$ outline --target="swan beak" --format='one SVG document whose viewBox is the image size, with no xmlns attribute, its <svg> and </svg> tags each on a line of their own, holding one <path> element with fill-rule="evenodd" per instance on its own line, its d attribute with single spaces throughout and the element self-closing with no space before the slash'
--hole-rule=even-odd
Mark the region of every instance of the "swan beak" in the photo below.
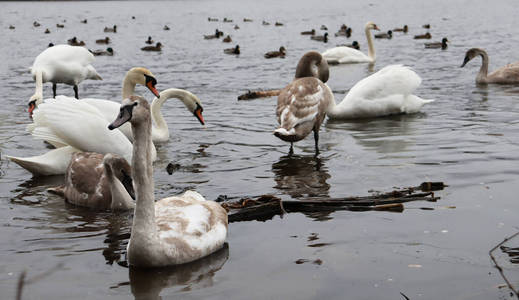
<svg viewBox="0 0 519 300">
<path fill-rule="evenodd" d="M 132 110 L 134 105 L 127 105 L 122 107 L 121 107 L 119 115 L 117 117 L 108 127 L 109 130 L 113 130 L 121 126 L 132 118 Z"/>
<path fill-rule="evenodd" d="M 460 67 L 464 67 L 466 64 L 467 63 L 471 60 L 470 59 L 467 55 L 464 60 L 464 61 Z"/>
<path fill-rule="evenodd" d="M 195 109 L 194 114 L 195 116 L 199 121 L 202 125 L 205 125 L 205 123 L 204 119 L 202 115 L 203 108 L 200 106 L 199 106 Z"/>
<path fill-rule="evenodd" d="M 377 25 L 374 25 L 374 30 L 380 31 L 380 30 Z"/>
<path fill-rule="evenodd" d="M 29 105 L 28 110 L 30 117 L 32 117 L 33 112 L 36 107 L 36 101 L 34 100 L 32 101 L 30 101 L 28 105 L 28 107 Z"/>
<path fill-rule="evenodd" d="M 149 81 L 146 84 L 146 85 L 151 92 L 158 98 L 160 98 L 160 95 L 156 88 L 153 86 L 153 82 Z"/>
</svg>

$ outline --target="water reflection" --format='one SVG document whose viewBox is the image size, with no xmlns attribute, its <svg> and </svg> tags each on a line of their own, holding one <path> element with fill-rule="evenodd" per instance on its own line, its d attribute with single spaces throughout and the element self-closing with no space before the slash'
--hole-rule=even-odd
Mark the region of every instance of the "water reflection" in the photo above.
<svg viewBox="0 0 519 300">
<path fill-rule="evenodd" d="M 229 247 L 226 242 L 223 248 L 207 257 L 190 263 L 168 268 L 152 269 L 145 269 L 129 268 L 129 276 L 132 293 L 136 299 L 162 299 L 160 294 L 163 289 L 178 286 L 183 286 L 182 291 L 190 291 L 209 287 L 213 285 L 213 278 L 217 271 L 221 269 L 226 262 L 229 256 Z M 121 286 L 126 284 L 124 282 L 118 285 Z"/>
<path fill-rule="evenodd" d="M 285 194 L 289 195 L 294 198 L 309 197 L 328 197 L 328 193 L 330 186 L 327 182 L 330 176 L 325 165 L 325 159 L 313 156 L 296 156 L 284 156 L 277 162 L 272 165 L 272 170 L 275 176 L 274 179 L 276 183 L 275 188 L 280 190 Z"/>
</svg>

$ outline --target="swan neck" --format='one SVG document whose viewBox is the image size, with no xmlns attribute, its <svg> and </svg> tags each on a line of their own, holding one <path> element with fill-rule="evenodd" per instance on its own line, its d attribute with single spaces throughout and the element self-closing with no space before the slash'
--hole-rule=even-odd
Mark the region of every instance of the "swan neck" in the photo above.
<svg viewBox="0 0 519 300">
<path fill-rule="evenodd" d="M 482 81 L 485 80 L 486 80 L 488 72 L 489 58 L 486 52 L 482 51 L 479 52 L 479 53 L 482 58 L 482 64 L 479 72 L 477 78 Z"/>
<path fill-rule="evenodd" d="M 123 81 L 122 90 L 122 98 L 123 100 L 128 98 L 132 95 L 133 95 L 135 90 L 136 84 L 132 79 L 130 75 L 129 77 L 130 74 L 127 74 L 124 79 Z"/>
<path fill-rule="evenodd" d="M 43 103 L 43 74 L 42 70 L 36 70 L 35 75 L 35 92 L 34 96 L 38 96 L 36 104 L 37 105 L 41 104 L 42 101 Z"/>
<path fill-rule="evenodd" d="M 368 55 L 373 61 L 376 59 L 376 55 L 373 43 L 373 38 L 372 36 L 369 28 L 365 28 L 365 32 L 367 40 L 368 46 Z"/>
<path fill-rule="evenodd" d="M 119 179 L 116 178 L 111 167 L 108 163 L 104 163 L 105 173 L 110 188 L 111 198 L 111 210 L 125 210 L 134 207 L 134 204 L 130 196 Z"/>
<path fill-rule="evenodd" d="M 156 238 L 157 231 L 155 226 L 154 188 L 153 171 L 151 160 L 151 123 L 149 117 L 142 123 L 131 123 L 134 136 L 132 164 L 133 169 L 132 171 L 136 196 L 136 204 L 133 222 L 131 239 L 143 239 L 148 241 Z M 137 242 L 136 245 L 142 242 Z"/>
</svg>

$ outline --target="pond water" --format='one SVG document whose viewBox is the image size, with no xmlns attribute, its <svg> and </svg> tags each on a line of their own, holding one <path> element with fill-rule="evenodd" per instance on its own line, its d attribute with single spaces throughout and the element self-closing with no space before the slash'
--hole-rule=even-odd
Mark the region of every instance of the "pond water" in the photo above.
<svg viewBox="0 0 519 300">
<path fill-rule="evenodd" d="M 484 47 L 490 55 L 490 70 L 518 60 L 516 26 L 519 7 L 515 1 L 373 1 L 352 3 L 336 0 L 319 3 L 311 1 L 272 1 L 202 0 L 198 1 L 84 2 L 1 2 L 0 7 L 0 100 L 0 172 L 0 293 L 2 299 L 14 299 L 19 274 L 26 269 L 29 282 L 23 288 L 23 299 L 126 299 L 219 298 L 238 299 L 402 299 L 401 292 L 411 299 L 507 299 L 510 295 L 489 259 L 488 250 L 517 230 L 519 141 L 519 88 L 515 86 L 477 86 L 474 81 L 480 65 L 479 58 L 460 69 L 466 50 L 473 47 Z M 32 138 L 24 129 L 29 122 L 26 103 L 35 90 L 28 69 L 37 55 L 50 43 L 64 43 L 75 35 L 92 49 L 102 49 L 94 40 L 110 36 L 115 56 L 97 58 L 94 65 L 104 81 L 85 81 L 80 85 L 79 96 L 119 100 L 123 74 L 133 66 L 146 66 L 157 76 L 159 90 L 173 87 L 191 90 L 203 101 L 206 129 L 174 99 L 162 108 L 172 135 L 168 143 L 158 145 L 158 159 L 155 166 L 156 199 L 194 188 L 210 200 L 222 195 L 241 197 L 271 194 L 287 199 L 314 196 L 342 197 L 417 185 L 424 181 L 443 181 L 450 187 L 436 194 L 442 198 L 437 203 L 423 202 L 406 203 L 404 213 L 339 211 L 327 215 L 294 213 L 264 221 L 230 223 L 227 246 L 221 251 L 195 264 L 165 270 L 131 271 L 115 262 L 123 259 L 131 225 L 131 214 L 99 213 L 66 205 L 62 199 L 46 192 L 47 188 L 62 183 L 62 177 L 34 178 L 27 171 L 4 159 L 5 155 L 30 156 L 49 151 L 43 143 Z M 298 60 L 307 50 L 323 51 L 340 43 L 358 40 L 364 52 L 367 48 L 363 28 L 366 21 L 373 21 L 384 31 L 408 24 L 410 33 L 395 33 L 392 40 L 375 40 L 378 61 L 371 67 L 365 64 L 332 66 L 328 84 L 339 102 L 356 82 L 389 64 L 406 64 L 424 79 L 416 94 L 423 98 L 436 100 L 414 115 L 345 122 L 325 122 L 320 131 L 320 156 L 313 158 L 314 145 L 311 137 L 295 144 L 295 156 L 287 157 L 289 145 L 274 137 L 276 98 L 237 102 L 237 96 L 249 90 L 281 88 L 291 81 Z M 332 37 L 327 44 L 315 42 L 298 32 L 327 25 L 331 36 L 344 23 L 353 28 L 352 38 Z M 425 49 L 422 41 L 411 38 L 426 31 L 420 26 L 429 22 L 434 42 L 445 36 L 451 41 L 447 50 Z M 160 54 L 139 51 L 148 35 L 165 46 Z M 234 41 L 230 46 L 218 40 L 203 40 L 203 34 L 212 34 L 216 28 L 230 34 Z M 285 59 L 264 60 L 264 53 L 284 45 L 289 53 Z M 513 282 L 518 282 L 518 269 L 501 254 L 498 258 Z M 238 57 L 223 54 L 223 49 L 239 44 L 242 54 Z M 170 176 L 165 168 L 171 161 L 181 167 Z M 74 95 L 71 87 L 59 85 L 58 94 Z M 284 26 L 262 26 L 262 20 L 283 22 Z M 102 32 L 116 23 L 117 34 Z M 140 86 L 137 91 L 151 100 L 151 94 Z M 44 86 L 44 96 L 52 96 L 49 84 Z M 234 20 L 234 24 L 221 22 L 224 16 Z M 220 18 L 220 22 L 207 22 L 208 17 Z M 36 20 L 43 25 L 36 28 L 31 24 Z M 307 259 L 307 263 L 295 264 L 298 259 Z M 65 28 L 57 28 L 55 23 L 65 23 Z M 255 21 L 243 23 L 245 17 Z M 171 31 L 161 30 L 167 24 Z"/>
</svg>

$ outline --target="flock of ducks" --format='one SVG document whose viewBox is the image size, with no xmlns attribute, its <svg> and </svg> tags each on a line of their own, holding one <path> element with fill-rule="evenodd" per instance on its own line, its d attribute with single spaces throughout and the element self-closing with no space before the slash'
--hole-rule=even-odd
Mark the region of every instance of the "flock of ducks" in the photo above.
<svg viewBox="0 0 519 300">
<path fill-rule="evenodd" d="M 168 127 L 161 113 L 161 107 L 167 99 L 175 98 L 182 101 L 188 111 L 204 126 L 203 109 L 200 98 L 186 90 L 171 88 L 160 92 L 156 89 L 157 79 L 150 70 L 140 67 L 130 68 L 122 80 L 121 103 L 107 99 L 79 98 L 78 85 L 85 79 L 103 80 L 93 66 L 94 54 L 83 47 L 62 44 L 50 46 L 35 58 L 31 71 L 35 84 L 35 93 L 29 98 L 28 110 L 33 122 L 26 127 L 33 137 L 47 142 L 56 148 L 41 155 L 26 157 L 7 157 L 36 176 L 65 175 L 65 185 L 48 190 L 64 197 L 67 202 L 95 209 L 134 210 L 132 232 L 127 251 L 129 265 L 140 267 L 160 267 L 186 263 L 206 256 L 223 247 L 227 234 L 227 213 L 219 204 L 206 200 L 199 193 L 192 191 L 155 201 L 154 196 L 153 162 L 156 158 L 155 143 L 167 142 L 170 136 Z M 421 83 L 421 78 L 409 68 L 401 65 L 390 65 L 356 83 L 340 103 L 336 103 L 333 93 L 326 83 L 330 77 L 329 64 L 374 63 L 376 59 L 371 30 L 380 30 L 375 23 L 369 22 L 364 26 L 369 49 L 367 54 L 348 46 L 338 46 L 322 52 L 310 51 L 303 55 L 296 66 L 294 78 L 278 95 L 276 113 L 279 126 L 273 131 L 276 137 L 290 143 L 289 154 L 293 154 L 293 143 L 304 139 L 313 131 L 315 146 L 315 154 L 319 154 L 319 130 L 325 118 L 342 120 L 418 112 L 426 104 L 435 101 L 421 98 L 413 94 Z M 475 82 L 510 84 L 519 83 L 519 62 L 508 65 L 488 74 L 488 55 L 483 49 L 473 48 L 466 52 L 462 67 L 477 56 L 482 56 L 482 65 Z M 134 95 L 136 85 L 144 85 L 156 98 L 149 104 L 145 98 Z M 57 83 L 73 86 L 75 98 L 57 95 Z M 53 98 L 43 99 L 43 85 L 46 81 L 52 83 Z M 266 53 L 265 58 L 285 57 L 286 49 L 282 46 L 279 50 Z M 336 36 L 351 36 L 351 28 L 342 25 Z M 428 48 L 443 48 L 448 41 L 445 37 L 442 42 L 426 44 Z M 239 54 L 240 49 L 238 45 L 223 51 L 230 54 Z M 217 29 L 214 35 L 203 36 L 207 39 L 217 39 L 224 34 Z M 152 37 L 147 38 L 146 47 L 161 47 L 160 41 L 154 46 Z M 392 32 L 409 32 L 407 25 L 401 28 L 395 28 Z M 110 44 L 111 38 L 96 40 L 97 44 Z M 105 28 L 105 32 L 118 32 L 115 26 Z M 315 36 L 315 29 L 300 34 Z M 82 42 L 73 37 L 70 42 Z M 386 39 L 393 34 L 387 31 Z M 328 39 L 327 33 L 321 38 Z"/>
</svg>

